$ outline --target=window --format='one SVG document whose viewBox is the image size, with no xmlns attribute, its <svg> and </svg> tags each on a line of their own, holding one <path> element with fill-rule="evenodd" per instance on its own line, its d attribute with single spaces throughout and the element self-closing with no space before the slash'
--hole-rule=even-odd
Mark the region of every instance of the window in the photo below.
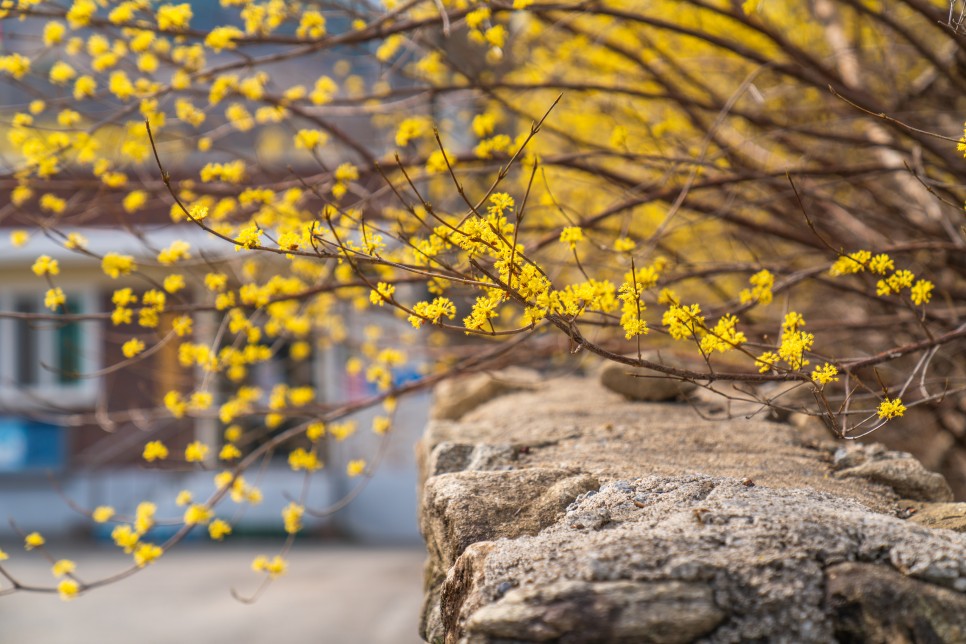
<svg viewBox="0 0 966 644">
<path fill-rule="evenodd" d="M 96 321 L 75 321 L 50 319 L 51 312 L 43 305 L 43 293 L 25 292 L 7 292 L 0 294 L 0 310 L 13 311 L 22 317 L 0 319 L 0 344 L 5 350 L 0 353 L 0 403 L 5 409 L 29 407 L 44 404 L 66 408 L 91 405 L 97 394 L 97 380 L 81 376 L 98 369 L 101 361 L 100 323 Z M 89 291 L 79 292 L 66 289 L 70 293 L 63 313 L 80 314 L 97 310 L 96 293 Z M 37 319 L 33 316 L 42 316 L 47 319 Z"/>
</svg>

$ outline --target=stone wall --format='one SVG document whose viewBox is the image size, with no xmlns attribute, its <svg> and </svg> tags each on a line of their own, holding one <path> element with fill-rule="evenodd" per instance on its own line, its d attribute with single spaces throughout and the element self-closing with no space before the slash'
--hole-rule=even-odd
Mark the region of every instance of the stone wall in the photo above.
<svg viewBox="0 0 966 644">
<path fill-rule="evenodd" d="M 710 420 L 701 404 L 632 402 L 591 379 L 560 378 L 541 381 L 535 374 L 519 371 L 495 376 L 477 375 L 438 392 L 437 419 L 430 422 L 418 450 L 421 481 L 420 520 L 428 551 L 421 633 L 426 641 L 444 643 L 771 641 L 966 642 L 966 504 L 954 503 L 946 481 L 906 454 L 871 445 L 835 443 L 819 428 L 760 420 Z"/>
</svg>

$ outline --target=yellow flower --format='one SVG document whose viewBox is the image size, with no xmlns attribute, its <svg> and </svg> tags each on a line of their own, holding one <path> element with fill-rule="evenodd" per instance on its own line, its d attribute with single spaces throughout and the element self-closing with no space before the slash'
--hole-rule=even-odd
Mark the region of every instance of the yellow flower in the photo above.
<svg viewBox="0 0 966 644">
<path fill-rule="evenodd" d="M 931 298 L 932 291 L 934 288 L 934 284 L 927 280 L 919 279 L 912 287 L 910 296 L 913 302 L 918 306 L 922 305 L 929 302 Z"/>
<path fill-rule="evenodd" d="M 454 157 L 448 152 L 437 150 L 431 153 L 426 162 L 426 170 L 428 174 L 436 174 L 448 171 L 448 167 L 454 164 Z M 449 162 L 449 166 L 447 164 L 447 159 Z"/>
<path fill-rule="evenodd" d="M 394 34 L 386 38 L 385 38 L 378 48 L 375 53 L 376 58 L 380 61 L 386 62 L 396 54 L 405 41 L 404 37 L 400 34 Z"/>
<path fill-rule="evenodd" d="M 211 392 L 205 391 L 198 391 L 193 392 L 188 403 L 190 408 L 195 411 L 200 411 L 205 410 L 211 407 L 213 400 L 213 396 Z M 193 445 L 196 443 L 201 447 L 197 448 L 201 451 L 207 451 L 207 447 L 196 441 Z"/>
<path fill-rule="evenodd" d="M 334 175 L 336 180 L 340 182 L 356 181 L 359 177 L 359 173 L 357 167 L 350 163 L 341 163 L 336 169 Z"/>
<path fill-rule="evenodd" d="M 347 465 L 346 469 L 348 477 L 354 477 L 358 476 L 364 472 L 366 467 L 366 461 L 361 459 L 357 459 L 355 460 L 351 460 Z"/>
<path fill-rule="evenodd" d="M 57 61 L 52 66 L 49 73 L 49 78 L 51 83 L 57 85 L 65 84 L 76 76 L 76 72 L 72 66 L 62 61 Z"/>
<path fill-rule="evenodd" d="M 830 268 L 830 275 L 837 276 L 861 272 L 865 270 L 867 264 L 872 258 L 871 252 L 864 250 L 860 250 L 846 255 L 842 255 Z"/>
<path fill-rule="evenodd" d="M 892 400 L 885 398 L 878 407 L 877 412 L 879 419 L 890 419 L 903 416 L 906 409 L 899 397 Z"/>
<path fill-rule="evenodd" d="M 634 250 L 636 247 L 636 242 L 629 238 L 624 237 L 620 237 L 615 240 L 614 245 L 614 250 L 621 252 L 628 252 Z"/>
<path fill-rule="evenodd" d="M 215 519 L 208 527 L 210 538 L 217 541 L 221 541 L 225 536 L 231 534 L 232 530 L 231 525 L 222 519 Z"/>
<path fill-rule="evenodd" d="M 134 560 L 138 568 L 141 568 L 155 560 L 163 554 L 163 550 L 161 547 L 151 543 L 140 543 L 134 552 Z"/>
<path fill-rule="evenodd" d="M 65 248 L 72 249 L 84 249 L 87 247 L 88 241 L 83 235 L 75 232 L 68 233 L 67 239 L 64 243 Z"/>
<path fill-rule="evenodd" d="M 209 450 L 209 446 L 199 441 L 193 441 L 185 448 L 185 458 L 187 462 L 202 462 L 205 458 Z"/>
<path fill-rule="evenodd" d="M 417 302 L 412 309 L 414 314 L 409 316 L 407 319 L 415 328 L 420 328 L 423 322 L 427 320 L 434 324 L 439 324 L 444 316 L 450 319 L 454 319 L 456 312 L 456 308 L 454 303 L 446 297 L 437 297 L 431 302 Z"/>
<path fill-rule="evenodd" d="M 141 353 L 145 348 L 144 342 L 137 338 L 133 338 L 122 344 L 122 353 L 126 358 L 130 359 Z"/>
<path fill-rule="evenodd" d="M 233 49 L 237 46 L 235 40 L 244 36 L 244 32 L 233 26 L 223 26 L 212 29 L 206 37 L 204 43 L 208 47 L 217 53 L 227 49 Z"/>
<path fill-rule="evenodd" d="M 67 601 L 72 599 L 79 593 L 80 587 L 78 582 L 72 579 L 65 579 L 58 583 L 57 590 L 61 599 Z"/>
<path fill-rule="evenodd" d="M 211 519 L 213 515 L 212 511 L 206 506 L 199 504 L 193 504 L 185 511 L 183 520 L 186 525 L 207 524 Z"/>
<path fill-rule="evenodd" d="M 144 191 L 138 190 L 134 190 L 126 195 L 122 201 L 122 205 L 125 211 L 129 213 L 135 212 L 141 209 L 146 205 L 148 196 Z"/>
<path fill-rule="evenodd" d="M 562 243 L 568 243 L 571 249 L 575 249 L 577 243 L 584 240 L 584 237 L 582 229 L 578 227 L 565 227 L 561 232 L 559 240 Z"/>
<path fill-rule="evenodd" d="M 183 275 L 179 274 L 173 274 L 166 276 L 163 282 L 163 286 L 166 292 L 173 294 L 183 289 L 186 285 Z"/>
<path fill-rule="evenodd" d="M 185 315 L 175 317 L 172 323 L 172 328 L 179 337 L 183 337 L 191 333 L 193 322 L 191 318 Z"/>
<path fill-rule="evenodd" d="M 20 206 L 27 202 L 33 195 L 33 190 L 25 185 L 19 185 L 11 192 L 11 201 L 15 206 Z M 11 234 L 11 241 L 17 246 L 16 240 L 22 238 L 24 244 L 30 236 L 21 237 L 20 233 L 26 235 L 26 231 L 13 231 Z"/>
<path fill-rule="evenodd" d="M 836 377 L 839 370 L 834 366 L 826 362 L 822 367 L 816 367 L 811 375 L 811 379 L 822 386 L 830 382 L 838 382 L 840 378 Z"/>
<path fill-rule="evenodd" d="M 306 428 L 306 435 L 308 439 L 314 443 L 318 441 L 325 433 L 325 424 L 321 422 L 312 422 Z"/>
<path fill-rule="evenodd" d="M 228 443 L 222 447 L 219 453 L 219 460 L 230 461 L 239 458 L 242 454 L 240 450 L 235 445 Z"/>
<path fill-rule="evenodd" d="M 154 524 L 154 518 L 157 508 L 156 504 L 146 501 L 138 504 L 135 514 L 135 529 L 138 534 L 142 535 L 148 531 Z"/>
<path fill-rule="evenodd" d="M 45 296 L 44 303 L 46 308 L 55 311 L 62 305 L 66 303 L 66 295 L 60 287 L 56 287 L 47 290 Z"/>
<path fill-rule="evenodd" d="M 25 549 L 29 551 L 34 548 L 42 546 L 45 544 L 45 540 L 43 536 L 38 532 L 32 532 L 25 537 Z"/>
<path fill-rule="evenodd" d="M 260 242 L 260 237 L 262 232 L 256 225 L 252 224 L 242 229 L 239 233 L 235 240 L 236 245 L 235 250 L 237 251 L 243 248 L 252 249 L 258 247 Z"/>
<path fill-rule="evenodd" d="M 43 37 L 44 46 L 50 46 L 58 44 L 62 41 L 67 29 L 64 24 L 56 21 L 51 21 L 44 24 Z"/>
<path fill-rule="evenodd" d="M 390 300 L 395 290 L 395 286 L 384 282 L 378 282 L 376 289 L 370 291 L 369 298 L 372 303 L 378 306 L 383 306 L 385 302 Z"/>
<path fill-rule="evenodd" d="M 10 233 L 10 242 L 12 246 L 17 247 L 21 247 L 25 245 L 29 240 L 30 236 L 28 232 L 24 230 L 15 230 Z"/>
<path fill-rule="evenodd" d="M 780 359 L 778 355 L 770 351 L 766 351 L 755 359 L 755 366 L 759 368 L 759 373 L 764 373 L 769 371 L 775 367 Z"/>
<path fill-rule="evenodd" d="M 688 306 L 671 305 L 667 311 L 662 315 L 662 324 L 666 326 L 673 339 L 680 340 L 686 339 L 693 336 L 695 332 L 704 329 L 704 317 L 700 315 L 701 312 L 700 305 L 695 304 Z"/>
<path fill-rule="evenodd" d="M 171 245 L 161 250 L 158 256 L 158 262 L 164 265 L 169 265 L 181 260 L 189 259 L 191 256 L 189 252 L 190 244 L 181 240 L 175 240 Z"/>
<path fill-rule="evenodd" d="M 0 548 L 0 561 L 6 560 L 9 559 L 9 555 L 4 551 Z"/>
<path fill-rule="evenodd" d="M 103 523 L 108 521 L 114 516 L 115 512 L 114 508 L 107 506 L 97 506 L 92 513 L 92 519 L 98 523 Z"/>
<path fill-rule="evenodd" d="M 739 294 L 739 299 L 742 304 L 746 304 L 750 302 L 758 302 L 765 305 L 769 304 L 773 298 L 772 290 L 774 283 L 774 275 L 767 270 L 761 270 L 750 277 L 749 282 L 753 288 L 751 289 L 742 289 Z"/>
<path fill-rule="evenodd" d="M 306 38 L 315 39 L 323 37 L 326 33 L 326 19 L 319 11 L 304 11 L 301 18 L 300 23 L 296 31 L 296 36 L 300 38 Z"/>
<path fill-rule="evenodd" d="M 237 442 L 242 436 L 243 432 L 242 428 L 238 425 L 231 425 L 225 429 L 224 433 L 224 437 L 226 441 L 233 443 Z"/>
<path fill-rule="evenodd" d="M 335 440 L 340 442 L 345 440 L 352 435 L 353 435 L 356 430 L 356 425 L 355 421 L 347 421 L 340 423 L 334 423 L 329 426 L 327 431 Z"/>
<path fill-rule="evenodd" d="M 0 70 L 10 75 L 16 79 L 20 79 L 30 71 L 31 64 L 29 59 L 19 53 L 16 53 L 5 56 L 0 56 Z"/>
<path fill-rule="evenodd" d="M 273 578 L 282 575 L 286 571 L 287 563 L 282 557 L 276 556 L 270 560 L 266 555 L 259 555 L 252 561 L 252 570 L 256 572 L 266 572 Z"/>
<path fill-rule="evenodd" d="M 66 200 L 49 193 L 44 193 L 40 199 L 40 206 L 42 210 L 57 214 L 64 212 L 67 204 Z"/>
<path fill-rule="evenodd" d="M 168 455 L 168 448 L 160 441 L 151 441 L 146 444 L 143 451 L 143 456 L 144 460 L 151 462 L 155 460 L 164 460 Z"/>
<path fill-rule="evenodd" d="M 58 275 L 60 271 L 58 261 L 49 257 L 48 255 L 42 255 L 35 261 L 31 268 L 34 274 L 38 276 Z"/>
<path fill-rule="evenodd" d="M 113 540 L 118 547 L 123 548 L 125 553 L 131 553 L 141 537 L 129 524 L 123 524 L 115 527 L 112 531 L 111 535 Z"/>
<path fill-rule="evenodd" d="M 372 426 L 373 432 L 379 435 L 385 434 L 391 428 L 391 422 L 389 418 L 384 416 L 378 416 L 373 419 Z"/>
<path fill-rule="evenodd" d="M 183 3 L 178 5 L 163 5 L 158 7 L 156 15 L 158 28 L 164 31 L 181 31 L 187 29 L 193 16 L 191 5 L 187 3 Z"/>
<path fill-rule="evenodd" d="M 74 84 L 74 88 L 73 93 L 74 99 L 79 101 L 85 98 L 94 96 L 97 89 L 97 83 L 94 78 L 88 75 L 84 75 L 77 78 Z"/>
<path fill-rule="evenodd" d="M 136 267 L 133 257 L 112 252 L 105 254 L 102 260 L 102 268 L 103 272 L 112 278 L 115 279 L 122 275 L 126 275 L 132 272 Z"/>
<path fill-rule="evenodd" d="M 74 572 L 76 565 L 73 561 L 66 559 L 62 559 L 55 562 L 52 567 L 52 574 L 56 577 L 63 577 Z"/>
<path fill-rule="evenodd" d="M 419 138 L 429 132 L 431 124 L 429 120 L 425 117 L 411 117 L 403 120 L 398 127 L 395 137 L 395 142 L 398 147 L 405 147 L 411 141 Z M 477 120 L 474 119 L 474 125 Z"/>
<path fill-rule="evenodd" d="M 876 254 L 869 262 L 868 268 L 871 272 L 879 274 L 884 274 L 890 270 L 894 270 L 894 262 L 887 254 Z"/>
<path fill-rule="evenodd" d="M 289 454 L 288 460 L 290 468 L 294 471 L 298 471 L 302 470 L 309 471 L 313 471 L 321 468 L 322 464 L 319 459 L 315 451 L 308 451 L 303 448 L 297 448 Z"/>
<path fill-rule="evenodd" d="M 296 149 L 312 150 L 317 147 L 324 145 L 328 138 L 326 133 L 319 130 L 311 129 L 300 129 L 296 134 L 294 138 L 294 144 Z"/>
<path fill-rule="evenodd" d="M 290 534 L 296 534 L 302 527 L 302 519 L 304 512 L 304 507 L 291 501 L 282 511 L 282 515 L 284 523 L 285 531 Z"/>
</svg>

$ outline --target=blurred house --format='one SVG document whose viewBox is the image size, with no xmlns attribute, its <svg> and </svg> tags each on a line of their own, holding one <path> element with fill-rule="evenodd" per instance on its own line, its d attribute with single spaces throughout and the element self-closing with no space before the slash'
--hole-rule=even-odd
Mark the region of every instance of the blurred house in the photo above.
<svg viewBox="0 0 966 644">
<path fill-rule="evenodd" d="M 12 517 L 22 529 L 52 533 L 93 529 L 89 519 L 70 507 L 69 501 L 87 510 L 105 503 L 129 512 L 140 500 L 151 499 L 159 504 L 159 515 L 180 516 L 174 500 L 179 490 L 190 489 L 199 500 L 213 492 L 212 475 L 221 469 L 213 459 L 204 469 L 147 466 L 140 457 L 145 442 L 161 438 L 176 457 L 189 441 L 200 440 L 219 450 L 222 425 L 213 417 L 176 420 L 159 404 L 166 390 L 185 387 L 183 370 L 177 367 L 177 342 L 171 342 L 145 360 L 118 372 L 108 368 L 123 359 L 119 348 L 131 335 L 131 329 L 118 330 L 109 319 L 113 290 L 129 285 L 144 289 L 143 280 L 112 280 L 103 273 L 97 260 L 64 248 L 63 242 L 37 231 L 26 245 L 15 248 L 0 228 L 0 310 L 22 317 L 0 317 L 0 529 L 0 536 L 14 529 L 5 521 Z M 388 450 L 362 494 L 332 519 L 314 523 L 320 529 L 373 540 L 415 540 L 415 468 L 411 449 L 425 422 L 427 401 L 425 397 L 402 402 Z M 253 367 L 250 381 L 267 392 L 275 384 L 312 385 L 326 401 L 342 401 L 372 393 L 363 379 L 344 377 L 345 356 L 339 349 L 317 350 L 308 361 L 293 362 L 283 346 L 272 360 Z M 264 492 L 265 500 L 258 506 L 236 507 L 226 515 L 238 519 L 236 532 L 278 532 L 281 527 L 279 511 L 302 488 L 302 475 L 290 471 L 282 450 L 265 470 L 246 475 Z M 378 450 L 375 436 L 360 436 L 332 447 L 327 459 L 332 465 L 313 476 L 309 506 L 322 509 L 335 503 L 362 479 L 346 479 L 344 461 L 364 455 L 370 459 Z M 67 311 L 73 316 L 101 315 L 90 319 L 61 321 L 43 305 L 46 284 L 29 270 L 34 259 L 43 253 L 59 261 L 62 271 L 56 282 L 68 295 Z M 196 229 L 182 225 L 153 228 L 146 237 L 161 248 L 175 239 L 189 239 L 193 251 L 215 264 L 231 246 Z M 84 229 L 90 247 L 131 254 L 143 261 L 153 259 L 139 238 L 118 230 Z M 197 314 L 194 342 L 212 342 L 217 326 L 214 314 Z M 368 416 L 358 418 L 361 427 L 368 426 Z"/>
<path fill-rule="evenodd" d="M 212 475 L 221 468 L 213 459 L 202 469 L 147 466 L 140 457 L 145 441 L 162 438 L 176 455 L 191 440 L 201 440 L 219 450 L 222 426 L 215 417 L 176 420 L 159 405 L 166 390 L 187 387 L 177 363 L 177 343 L 171 343 L 131 367 L 117 372 L 110 367 L 123 359 L 121 346 L 132 334 L 113 325 L 109 318 L 113 290 L 129 285 L 140 291 L 150 287 L 143 275 L 112 280 L 104 274 L 97 259 L 65 247 L 63 233 L 76 232 L 85 237 L 91 250 L 134 255 L 149 279 L 157 251 L 179 238 L 190 242 L 194 262 L 217 264 L 237 257 L 231 245 L 187 224 L 171 224 L 167 212 L 170 201 L 161 193 L 148 211 L 138 214 L 136 232 L 123 226 L 122 191 L 98 193 L 99 211 L 82 224 L 52 232 L 31 225 L 44 215 L 19 216 L 16 212 L 0 219 L 0 310 L 11 315 L 0 316 L 0 537 L 20 529 L 47 533 L 89 531 L 95 528 L 83 512 L 106 503 L 128 514 L 140 500 L 155 500 L 159 516 L 180 517 L 174 498 L 184 488 L 202 500 L 213 492 Z M 417 540 L 415 517 L 415 470 L 411 447 L 426 421 L 426 398 L 402 403 L 389 448 L 363 493 L 332 518 L 306 521 L 307 528 L 376 540 Z M 294 365 L 283 346 L 273 359 L 253 369 L 252 381 L 265 389 L 278 382 L 312 385 L 330 402 L 365 393 L 366 383 L 342 376 L 346 357 L 337 350 L 315 351 L 310 360 Z M 236 525 L 235 532 L 282 532 L 280 509 L 302 488 L 303 476 L 290 471 L 282 452 L 265 468 L 246 476 L 265 493 L 260 506 L 235 506 L 228 500 L 217 511 Z M 337 502 L 362 480 L 345 476 L 344 459 L 376 453 L 374 437 L 360 436 L 355 443 L 338 444 L 328 455 L 333 464 L 314 475 L 307 506 L 323 509 Z M 312 82 L 323 71 L 343 59 L 342 74 L 357 74 L 372 80 L 380 71 L 363 49 L 319 52 L 311 78 L 304 78 L 306 63 L 275 65 L 268 70 L 280 85 Z M 233 133 L 219 142 L 226 159 L 233 149 L 261 149 L 265 176 L 290 173 L 292 149 L 276 142 L 291 140 L 291 132 L 268 128 L 257 139 L 250 133 Z M 34 259 L 45 254 L 59 261 L 62 270 L 55 283 L 66 292 L 65 320 L 44 307 L 45 282 L 29 270 Z M 6 52 L 37 49 L 41 21 L 5 21 L 1 43 Z M 332 118 L 346 132 L 377 155 L 386 144 L 364 116 L 334 111 Z M 233 13 L 214 2 L 195 1 L 193 27 L 199 29 L 230 23 Z M 0 83 L 0 104 L 12 111 L 23 110 L 31 96 L 25 86 Z M 219 319 L 213 314 L 196 316 L 194 342 L 214 341 Z M 182 176 L 194 174 L 204 161 L 184 150 L 171 173 Z M 19 248 L 10 241 L 10 231 L 28 229 L 31 241 Z M 58 57 L 49 51 L 35 60 L 39 75 Z M 0 191 L 4 203 L 9 203 L 9 188 Z M 115 108 L 108 99 L 95 110 Z"/>
</svg>

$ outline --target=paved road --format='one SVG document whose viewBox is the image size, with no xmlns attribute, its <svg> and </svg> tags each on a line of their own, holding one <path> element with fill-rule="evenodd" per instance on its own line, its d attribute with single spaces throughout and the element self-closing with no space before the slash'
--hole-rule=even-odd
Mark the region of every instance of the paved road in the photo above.
<svg viewBox="0 0 966 644">
<path fill-rule="evenodd" d="M 0 644 L 304 644 L 414 644 L 422 641 L 417 634 L 424 550 L 417 547 L 369 547 L 342 545 L 298 545 L 289 553 L 290 571 L 276 581 L 254 605 L 241 604 L 230 596 L 231 587 L 243 593 L 254 591 L 260 578 L 248 568 L 254 555 L 277 551 L 279 542 L 244 542 L 216 546 L 193 544 L 179 547 L 135 576 L 65 603 L 53 595 L 18 593 L 0 598 Z M 127 559 L 112 547 L 89 545 L 55 552 L 78 562 L 78 574 L 84 579 L 122 569 Z M 0 544 L 11 556 L 5 567 L 25 581 L 52 581 L 48 563 L 35 553 L 26 553 L 20 546 Z"/>
</svg>

